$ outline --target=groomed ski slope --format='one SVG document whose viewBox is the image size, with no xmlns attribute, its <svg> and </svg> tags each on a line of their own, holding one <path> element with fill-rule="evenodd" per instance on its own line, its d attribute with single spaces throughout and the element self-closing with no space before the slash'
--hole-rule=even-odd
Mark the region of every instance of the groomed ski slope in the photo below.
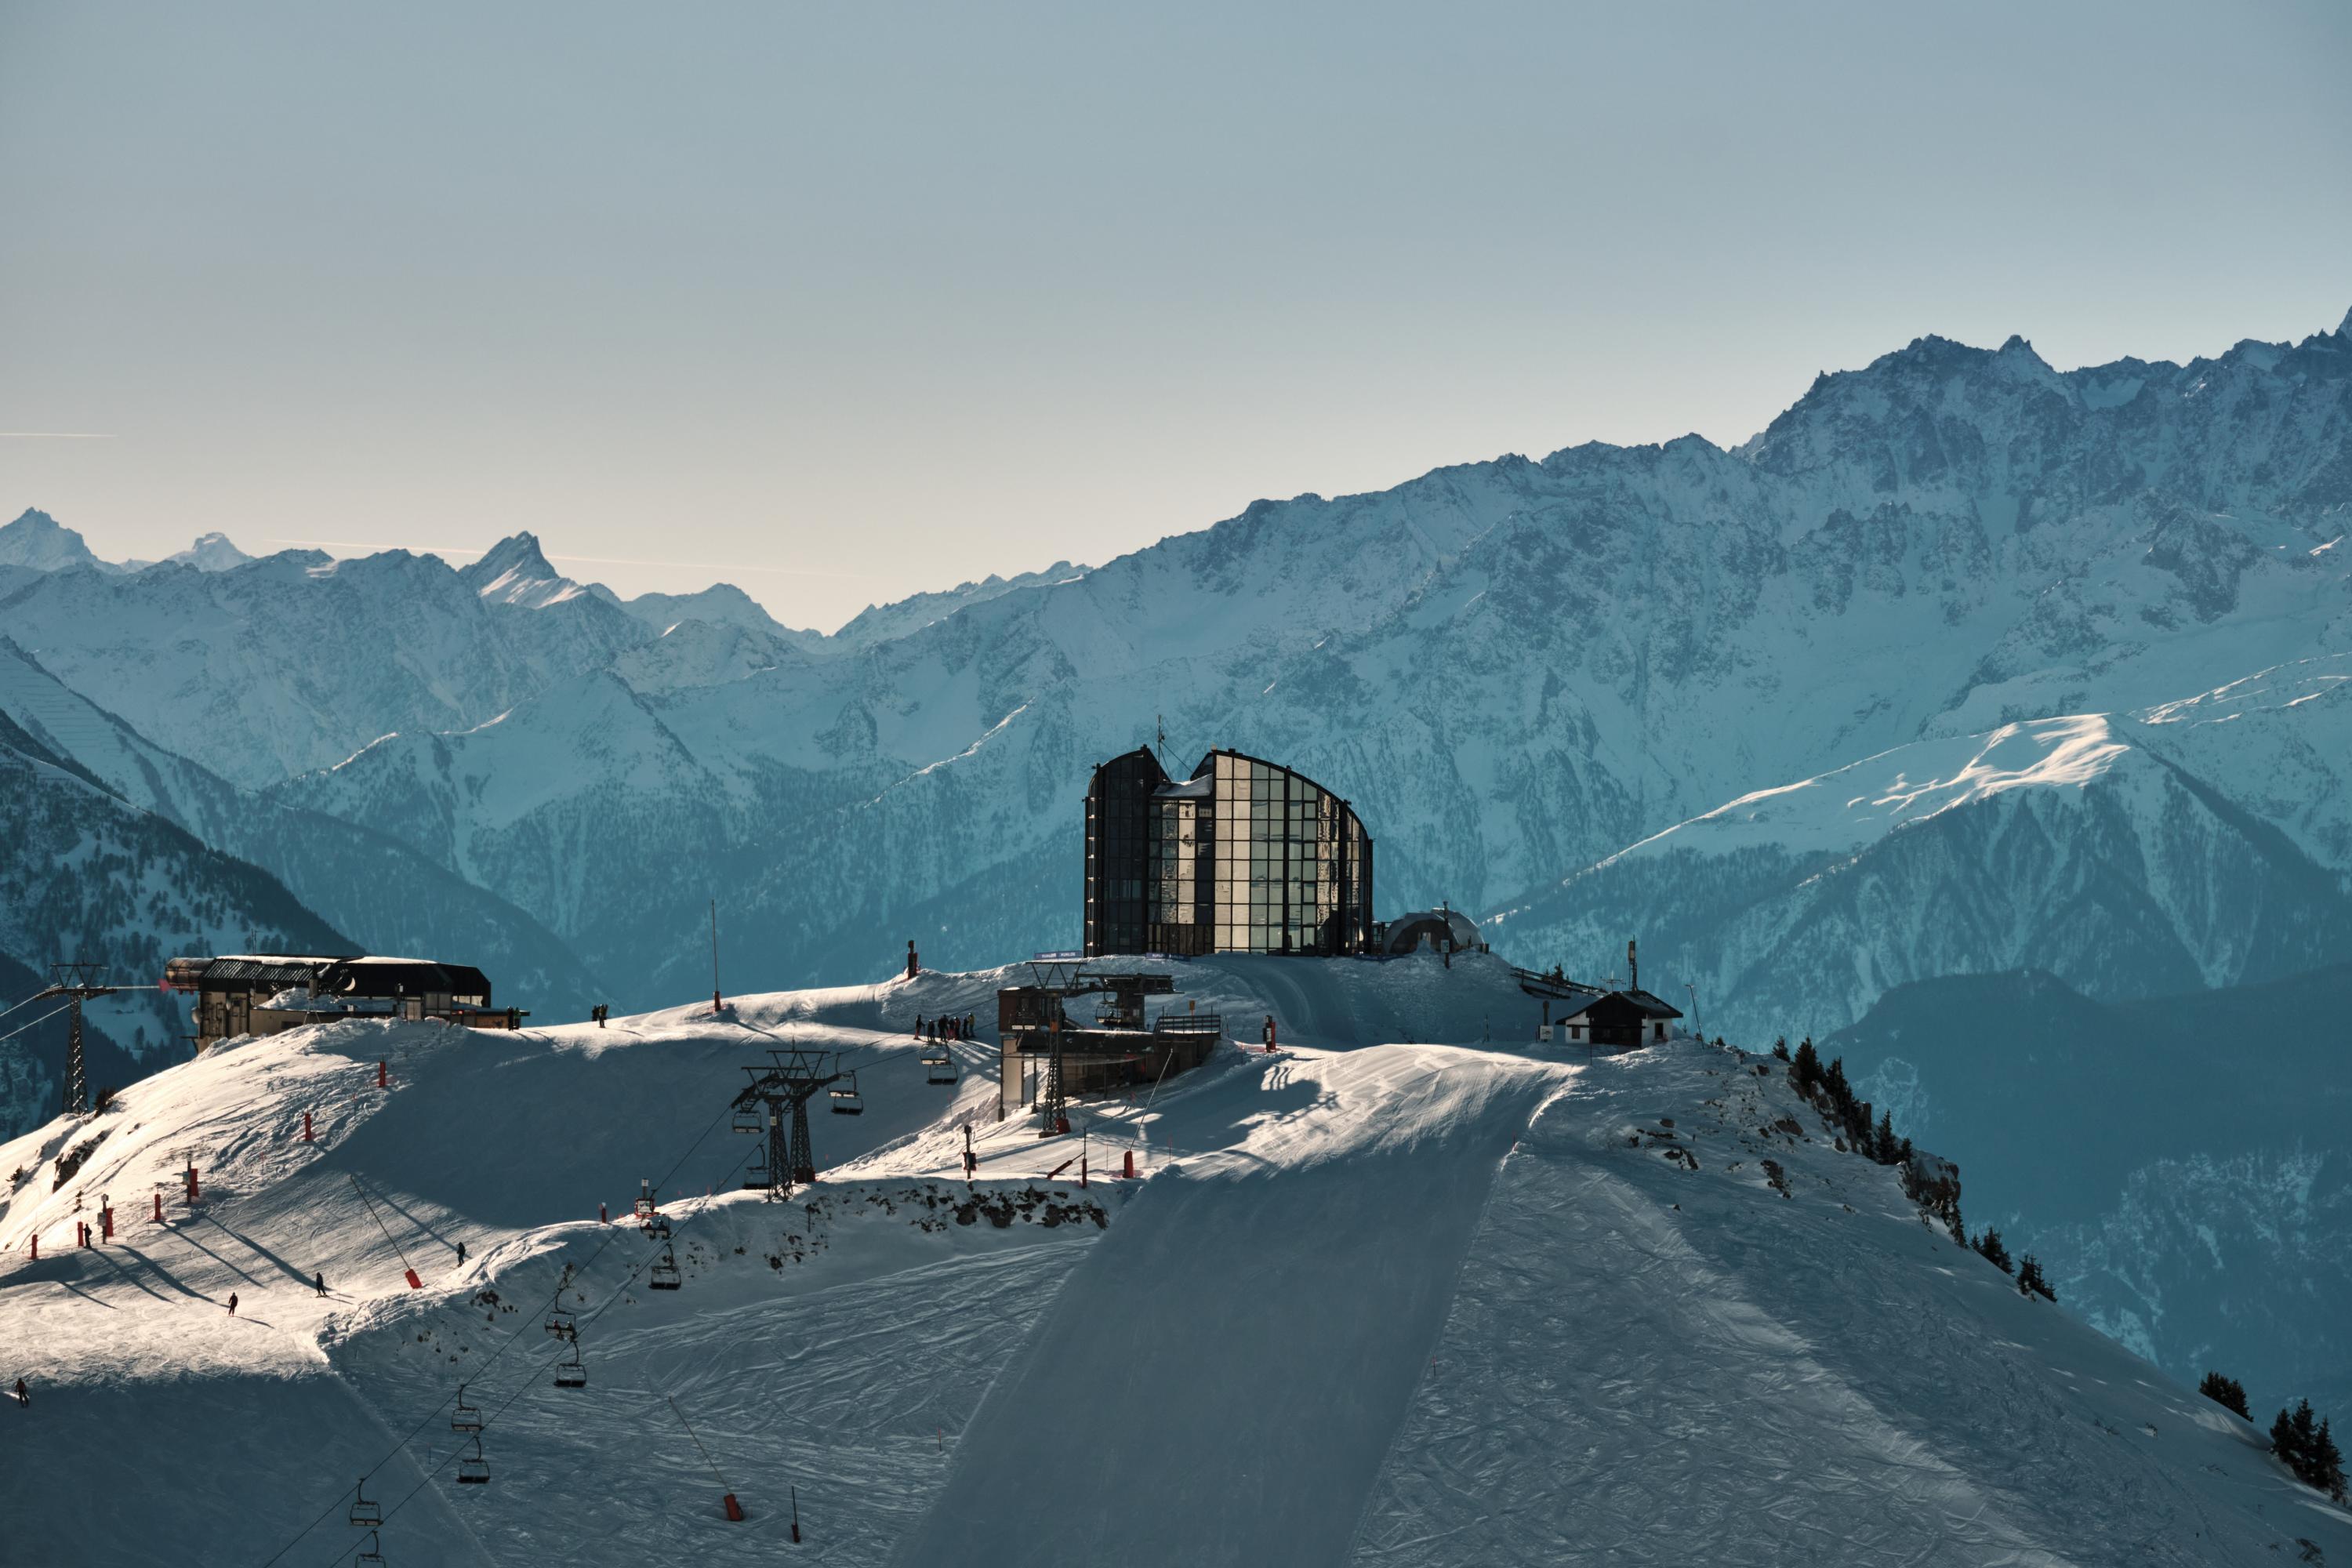
<svg viewBox="0 0 2352 1568">
<path fill-rule="evenodd" d="M 0 1407 L 0 1555 L 12 1563 L 349 1563 L 351 1483 L 368 1471 L 387 1563 L 754 1562 L 843 1563 L 2237 1563 L 2352 1562 L 2352 1520 L 2284 1478 L 2250 1428 L 2069 1319 L 1923 1223 L 1888 1171 L 1835 1149 L 1777 1071 L 1692 1041 L 1600 1059 L 1532 1043 L 1536 1007 L 1496 962 L 1214 960 L 1174 966 L 1180 994 L 1247 1039 L 1271 1011 L 1285 1048 L 1225 1051 L 1155 1098 L 1081 1107 L 1092 1181 L 1048 1173 L 1083 1146 L 993 1116 L 987 1047 L 961 1047 L 962 1082 L 928 1085 L 908 1031 L 916 1014 L 992 1010 L 1004 971 L 787 994 L 514 1036 L 352 1023 L 235 1044 L 133 1086 L 107 1115 L 0 1145 L 0 1384 L 28 1378 L 32 1407 Z M 734 1190 L 748 1147 L 721 1114 L 747 1064 L 775 1042 L 854 1053 L 866 1114 L 814 1118 L 821 1181 L 780 1207 Z M 655 1244 L 623 1224 L 640 1176 L 659 1178 L 684 1288 L 646 1289 Z M 458 1379 L 484 1416 L 488 1485 L 455 1485 Z M 585 1389 L 555 1389 L 547 1308 L 576 1311 Z M 118 1213 L 114 1244 L 76 1250 L 72 1220 L 107 1192 Z M 52 1193 L 56 1154 L 103 1132 L 80 1173 Z M 194 1156 L 205 1196 L 191 1210 L 175 1173 Z M 751 1517 L 726 1522 L 713 1464 Z M 965 1121 L 982 1167 L 961 1179 Z M 1104 1180 L 1134 1150 L 1141 1176 Z M 160 1182 L 171 1224 L 146 1218 Z"/>
</svg>

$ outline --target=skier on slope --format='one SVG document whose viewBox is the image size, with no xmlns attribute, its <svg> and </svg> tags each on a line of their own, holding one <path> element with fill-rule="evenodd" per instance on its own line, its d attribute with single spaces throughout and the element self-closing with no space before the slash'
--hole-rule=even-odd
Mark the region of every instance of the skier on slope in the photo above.
<svg viewBox="0 0 2352 1568">
<path fill-rule="evenodd" d="M 466 1263 L 467 1257 L 467 1244 L 461 1238 L 457 1245 L 457 1262 L 461 1266 Z"/>
<path fill-rule="evenodd" d="M 315 1271 L 314 1276 L 314 1285 L 317 1295 L 322 1299 L 328 1294 L 324 1283 L 322 1271 Z"/>
<path fill-rule="evenodd" d="M 238 1304 L 238 1295 L 233 1291 L 227 1300 L 227 1312 L 232 1317 L 236 1314 Z"/>
<path fill-rule="evenodd" d="M 21 1407 L 29 1407 L 29 1394 L 26 1383 L 21 1375 L 15 1383 L 15 1397 Z"/>
</svg>

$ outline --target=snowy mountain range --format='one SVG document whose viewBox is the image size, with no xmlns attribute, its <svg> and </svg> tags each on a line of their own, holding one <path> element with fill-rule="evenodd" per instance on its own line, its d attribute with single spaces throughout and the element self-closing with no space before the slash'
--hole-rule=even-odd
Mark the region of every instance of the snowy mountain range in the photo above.
<svg viewBox="0 0 2352 1568">
<path fill-rule="evenodd" d="M 41 753 L 26 766 L 79 837 L 142 814 L 277 887 L 304 916 L 356 942 L 484 963 L 506 1000 L 556 1016 L 594 999 L 644 1008 L 706 989 L 712 900 L 726 988 L 856 981 L 888 972 L 911 936 L 930 963 L 974 966 L 1077 940 L 1080 802 L 1091 763 L 1165 732 L 1180 765 L 1214 743 L 1282 759 L 1350 798 L 1379 840 L 1379 914 L 1451 901 L 1517 962 L 1600 978 L 1637 934 L 1648 983 L 1738 1039 L 1858 1027 L 1892 989 L 1953 975 L 2042 970 L 2095 1005 L 2285 980 L 2352 947 L 2352 317 L 2336 331 L 2177 364 L 2130 360 L 2060 373 L 2019 339 L 1988 351 L 1930 337 L 1816 384 L 1750 442 L 1583 447 L 1446 468 L 1378 494 L 1269 501 L 1090 569 L 1058 564 L 872 609 L 831 636 L 780 626 L 738 588 L 632 599 L 562 576 L 527 533 L 462 568 L 399 551 L 344 562 L 301 551 L 244 561 L 225 539 L 163 563 L 108 565 L 42 512 L 0 528 L 0 631 L 15 647 L 0 708 Z M 116 962 L 223 940 L 277 904 L 161 906 L 107 926 Z M 15 959 L 37 971 L 65 931 L 32 917 L 63 829 L 9 847 Z M 81 892 L 110 909 L 146 908 L 121 854 Z M 2315 1330 L 2305 1372 L 2352 1365 L 2352 1341 Z"/>
</svg>

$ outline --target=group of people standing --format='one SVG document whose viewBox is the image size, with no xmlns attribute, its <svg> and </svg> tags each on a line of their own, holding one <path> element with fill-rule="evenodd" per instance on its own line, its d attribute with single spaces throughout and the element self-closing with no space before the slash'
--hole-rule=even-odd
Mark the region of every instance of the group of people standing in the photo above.
<svg viewBox="0 0 2352 1568">
<path fill-rule="evenodd" d="M 974 1015 L 968 1013 L 961 1016 L 944 1016 L 932 1018 L 927 1023 L 922 1015 L 918 1015 L 913 1026 L 917 1038 L 936 1041 L 957 1041 L 976 1038 L 976 1020 Z"/>
</svg>

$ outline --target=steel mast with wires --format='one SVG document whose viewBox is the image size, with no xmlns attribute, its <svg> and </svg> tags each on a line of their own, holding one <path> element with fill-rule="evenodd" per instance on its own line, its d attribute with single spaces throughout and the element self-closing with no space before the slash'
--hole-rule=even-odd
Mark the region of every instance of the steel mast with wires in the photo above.
<svg viewBox="0 0 2352 1568">
<path fill-rule="evenodd" d="M 751 1081 L 732 1100 L 735 1131 L 766 1135 L 764 1157 L 750 1170 L 745 1187 L 764 1190 L 771 1200 L 780 1201 L 788 1196 L 793 1184 L 814 1182 L 816 1176 L 806 1105 L 819 1091 L 853 1076 L 840 1069 L 835 1053 L 793 1048 L 770 1048 L 770 1067 L 745 1066 Z"/>
<path fill-rule="evenodd" d="M 65 1089 L 65 1114 L 85 1116 L 89 1109 L 84 1062 L 82 1004 L 88 999 L 117 994 L 119 988 L 100 984 L 101 965 L 90 962 L 63 961 L 51 963 L 52 984 L 27 1001 L 63 996 L 70 998 L 68 1059 Z"/>
</svg>

